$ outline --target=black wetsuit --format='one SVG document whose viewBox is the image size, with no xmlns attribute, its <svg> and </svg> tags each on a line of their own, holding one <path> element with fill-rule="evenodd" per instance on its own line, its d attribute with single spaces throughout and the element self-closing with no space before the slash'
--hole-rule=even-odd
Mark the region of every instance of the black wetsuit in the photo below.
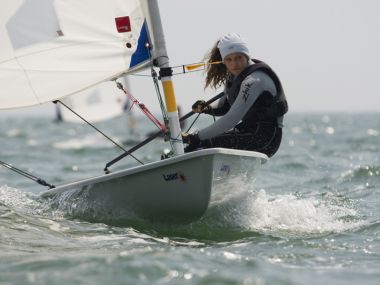
<svg viewBox="0 0 380 285">
<path fill-rule="evenodd" d="M 213 108 L 206 113 L 216 116 L 223 116 L 210 126 L 199 131 L 197 135 L 198 145 L 189 145 L 185 150 L 186 152 L 191 151 L 199 147 L 207 148 L 214 147 L 220 147 L 245 150 L 256 151 L 264 153 L 270 157 L 274 155 L 280 146 L 282 137 L 282 126 L 283 116 L 287 111 L 287 103 L 282 86 L 276 74 L 271 70 L 269 66 L 262 62 L 254 60 L 255 64 L 250 65 L 235 78 L 227 82 L 223 97 L 219 100 L 219 104 L 217 108 Z"/>
</svg>

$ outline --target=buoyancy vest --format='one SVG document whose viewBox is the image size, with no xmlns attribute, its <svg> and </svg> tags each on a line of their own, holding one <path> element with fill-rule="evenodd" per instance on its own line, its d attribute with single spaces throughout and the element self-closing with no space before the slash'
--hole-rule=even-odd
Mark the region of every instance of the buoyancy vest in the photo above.
<svg viewBox="0 0 380 285">
<path fill-rule="evenodd" d="M 228 84 L 226 89 L 227 95 L 227 99 L 232 106 L 240 90 L 241 85 L 245 78 L 256 71 L 261 71 L 266 73 L 274 82 L 276 89 L 276 94 L 274 97 L 270 92 L 266 91 L 262 92 L 242 120 L 245 125 L 249 126 L 261 121 L 276 121 L 277 117 L 283 116 L 288 110 L 288 106 L 285 94 L 281 83 L 275 72 L 265 63 L 256 59 L 251 59 L 255 64 L 249 66 L 242 71 L 233 81 Z"/>
</svg>

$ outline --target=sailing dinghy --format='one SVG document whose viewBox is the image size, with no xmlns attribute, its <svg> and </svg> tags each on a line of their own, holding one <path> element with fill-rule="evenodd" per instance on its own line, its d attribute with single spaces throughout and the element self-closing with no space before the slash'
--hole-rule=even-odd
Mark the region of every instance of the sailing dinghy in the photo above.
<svg viewBox="0 0 380 285">
<path fill-rule="evenodd" d="M 202 150 L 184 154 L 177 108 L 172 79 L 172 71 L 167 53 L 157 0 L 112 0 L 106 1 L 84 0 L 46 0 L 40 1 L 4 0 L 0 14 L 1 27 L 0 36 L 1 55 L 0 64 L 0 88 L 7 91 L 8 97 L 1 96 L 0 107 L 4 109 L 35 105 L 75 95 L 99 83 L 116 79 L 146 68 L 158 68 L 165 98 L 165 106 L 167 118 L 165 127 L 169 134 L 173 156 L 166 159 L 118 171 L 52 188 L 40 195 L 57 203 L 72 204 L 71 209 L 76 209 L 76 217 L 95 221 L 111 223 L 127 222 L 135 218 L 153 221 L 164 221 L 184 223 L 195 221 L 204 215 L 208 208 L 227 199 L 240 191 L 235 186 L 236 180 L 253 183 L 256 169 L 269 158 L 261 153 L 219 148 Z M 113 163 L 125 156 L 130 155 L 133 149 L 114 159 Z"/>
</svg>

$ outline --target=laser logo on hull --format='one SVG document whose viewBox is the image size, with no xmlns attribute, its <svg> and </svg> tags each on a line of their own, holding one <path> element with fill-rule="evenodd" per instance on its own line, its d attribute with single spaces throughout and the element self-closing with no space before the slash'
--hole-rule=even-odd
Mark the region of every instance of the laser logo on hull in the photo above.
<svg viewBox="0 0 380 285">
<path fill-rule="evenodd" d="M 186 182 L 187 179 L 185 175 L 181 172 L 176 172 L 172 173 L 164 174 L 163 175 L 164 180 L 168 182 L 171 181 L 179 180 L 183 182 Z"/>
</svg>

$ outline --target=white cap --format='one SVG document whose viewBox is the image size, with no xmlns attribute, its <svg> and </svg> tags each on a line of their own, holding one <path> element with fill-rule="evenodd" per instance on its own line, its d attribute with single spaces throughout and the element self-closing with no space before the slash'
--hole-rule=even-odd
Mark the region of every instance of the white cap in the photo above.
<svg viewBox="0 0 380 285">
<path fill-rule="evenodd" d="M 246 41 L 237 34 L 233 33 L 231 33 L 224 35 L 219 41 L 219 42 L 217 46 L 219 49 L 222 57 L 222 61 L 227 56 L 234 53 L 242 53 L 245 55 L 249 58 L 250 58 L 250 54 Z"/>
</svg>

